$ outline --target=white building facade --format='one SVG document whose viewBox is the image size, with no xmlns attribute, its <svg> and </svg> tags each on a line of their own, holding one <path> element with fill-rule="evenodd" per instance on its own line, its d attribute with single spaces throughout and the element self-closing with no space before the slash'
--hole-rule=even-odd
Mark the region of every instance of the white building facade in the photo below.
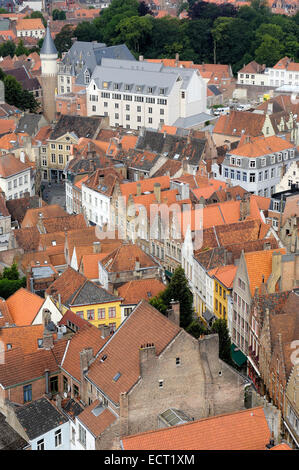
<svg viewBox="0 0 299 470">
<path fill-rule="evenodd" d="M 107 59 L 102 59 L 102 65 L 96 67 L 87 88 L 87 116 L 101 115 L 108 116 L 111 126 L 138 129 L 142 127 L 157 129 L 162 125 L 173 125 L 177 119 L 193 116 L 206 112 L 207 94 L 207 87 L 205 82 L 197 71 L 193 69 L 182 69 L 166 67 L 159 63 L 137 62 L 127 60 Z"/>
<path fill-rule="evenodd" d="M 275 136 L 276 143 L 271 147 L 271 141 L 267 147 L 267 139 L 274 139 L 274 136 L 269 138 L 261 138 L 260 142 L 264 144 L 262 149 L 259 149 L 259 142 L 256 138 L 252 144 L 245 144 L 226 154 L 221 167 L 216 162 L 212 166 L 214 178 L 225 182 L 229 181 L 234 186 L 240 186 L 253 194 L 265 197 L 269 197 L 276 192 L 276 187 L 280 182 L 283 172 L 289 168 L 293 162 L 298 160 L 299 156 L 294 147 L 291 143 Z"/>
</svg>

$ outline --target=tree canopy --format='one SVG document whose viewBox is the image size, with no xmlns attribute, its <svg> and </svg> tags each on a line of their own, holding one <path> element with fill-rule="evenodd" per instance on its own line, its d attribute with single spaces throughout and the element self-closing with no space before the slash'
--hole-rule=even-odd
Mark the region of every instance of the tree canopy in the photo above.
<svg viewBox="0 0 299 470">
<path fill-rule="evenodd" d="M 22 110 L 29 111 L 33 113 L 36 112 L 39 106 L 38 102 L 35 99 L 32 93 L 27 90 L 23 90 L 21 84 L 17 81 L 15 77 L 8 75 L 6 75 L 0 67 L 0 80 L 4 81 L 5 96 L 5 100 L 8 104 L 13 105 Z"/>
<path fill-rule="evenodd" d="M 26 287 L 26 277 L 20 277 L 16 264 L 13 264 L 10 268 L 6 267 L 0 275 L 0 297 L 6 299 L 19 289 L 22 287 Z"/>
<path fill-rule="evenodd" d="M 291 17 L 272 14 L 264 0 L 253 0 L 250 6 L 246 5 L 238 8 L 230 4 L 223 4 L 219 5 L 202 1 L 189 0 L 183 4 L 188 11 L 189 19 L 181 19 L 168 16 L 161 18 L 154 17 L 144 2 L 140 3 L 136 0 L 112 0 L 109 7 L 101 11 L 100 15 L 90 22 L 80 22 L 71 35 L 81 41 L 97 41 L 112 45 L 125 43 L 135 56 L 142 55 L 146 58 L 174 58 L 176 53 L 180 54 L 180 60 L 193 60 L 194 63 L 213 62 L 231 65 L 234 73 L 247 62 L 254 59 L 261 63 L 271 66 L 282 57 L 286 55 L 299 62 L 299 13 Z"/>
</svg>

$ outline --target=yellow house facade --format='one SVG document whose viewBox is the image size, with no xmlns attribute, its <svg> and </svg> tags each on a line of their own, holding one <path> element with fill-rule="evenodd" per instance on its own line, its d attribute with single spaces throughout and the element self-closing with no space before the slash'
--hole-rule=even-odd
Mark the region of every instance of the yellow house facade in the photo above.
<svg viewBox="0 0 299 470">
<path fill-rule="evenodd" d="M 219 319 L 223 319 L 227 321 L 228 303 L 228 297 L 232 291 L 234 278 L 237 270 L 237 266 L 233 265 L 229 265 L 227 266 L 222 266 L 213 270 L 209 274 L 213 277 L 214 283 L 214 290 L 213 306 L 215 316 Z"/>
<path fill-rule="evenodd" d="M 88 321 L 95 326 L 98 327 L 101 325 L 106 325 L 110 327 L 110 331 L 113 332 L 120 326 L 121 322 L 121 306 L 120 308 L 121 301 L 120 299 L 116 299 L 112 301 L 101 302 L 92 304 L 91 303 L 84 305 L 70 305 L 70 310 L 72 310 L 75 314 Z"/>
</svg>

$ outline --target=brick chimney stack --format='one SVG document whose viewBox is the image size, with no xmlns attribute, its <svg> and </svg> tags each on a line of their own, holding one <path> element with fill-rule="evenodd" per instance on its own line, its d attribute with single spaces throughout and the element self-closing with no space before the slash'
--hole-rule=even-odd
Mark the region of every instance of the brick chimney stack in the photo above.
<svg viewBox="0 0 299 470">
<path fill-rule="evenodd" d="M 171 308 L 167 310 L 167 315 L 168 319 L 177 325 L 180 326 L 180 302 L 173 299 L 172 299 L 170 303 Z"/>
</svg>

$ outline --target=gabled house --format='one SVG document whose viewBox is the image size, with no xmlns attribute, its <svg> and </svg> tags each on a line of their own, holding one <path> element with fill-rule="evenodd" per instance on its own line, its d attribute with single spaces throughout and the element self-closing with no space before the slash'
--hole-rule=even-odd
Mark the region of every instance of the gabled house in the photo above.
<svg viewBox="0 0 299 470">
<path fill-rule="evenodd" d="M 81 351 L 81 379 L 80 398 L 87 406 L 81 415 L 76 416 L 76 434 L 78 441 L 77 449 L 119 449 L 119 439 L 137 432 L 158 429 L 160 416 L 171 407 L 179 410 L 191 420 L 244 408 L 244 380 L 233 370 L 218 358 L 218 335 L 207 336 L 199 340 L 192 337 L 179 327 L 179 304 L 173 302 L 168 319 L 145 301 L 141 301 L 119 328 L 101 347 L 98 340 L 95 347 L 89 341 L 86 348 Z M 75 336 L 71 341 L 62 364 L 65 373 L 79 378 L 80 370 L 74 371 L 71 343 L 75 341 Z M 78 342 L 82 331 L 78 332 Z M 193 358 L 190 364 L 190 353 Z"/>
</svg>

